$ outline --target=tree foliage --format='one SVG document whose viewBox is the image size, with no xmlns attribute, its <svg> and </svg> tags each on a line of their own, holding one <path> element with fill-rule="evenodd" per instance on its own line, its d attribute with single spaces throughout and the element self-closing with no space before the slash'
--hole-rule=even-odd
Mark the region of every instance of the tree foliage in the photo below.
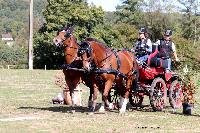
<svg viewBox="0 0 200 133">
<path fill-rule="evenodd" d="M 14 44 L 13 46 L 9 46 L 3 42 L 0 42 L 0 65 L 4 66 L 5 67 L 7 65 L 16 65 L 20 67 L 24 66 L 23 67 L 23 68 L 26 67 L 27 58 L 26 58 L 27 56 L 26 51 L 25 51 L 21 48 Z"/>
<path fill-rule="evenodd" d="M 139 13 L 143 10 L 140 9 L 140 6 L 143 1 L 144 0 L 123 0 L 122 5 L 117 7 L 117 9 L 116 13 L 119 17 L 118 16 L 118 21 L 131 24 L 132 25 L 136 25 L 140 24 L 141 17 L 141 13 Z"/>
<path fill-rule="evenodd" d="M 184 14 L 183 13 L 181 24 L 183 25 L 181 25 L 183 30 L 182 34 L 184 38 L 189 39 L 194 39 L 194 41 L 199 40 L 200 34 L 199 36 L 200 32 L 200 4 L 198 0 L 178 0 L 181 5 L 183 6 L 181 10 Z"/>
<path fill-rule="evenodd" d="M 200 63 L 200 56 L 199 52 L 200 48 L 200 10 L 200 3 L 196 0 L 178 0 L 179 4 L 173 0 L 121 0 L 122 4 L 118 6 L 116 12 L 105 12 L 101 7 L 97 7 L 94 5 L 88 5 L 87 0 L 34 0 L 34 68 L 44 68 L 45 64 L 50 69 L 57 68 L 64 62 L 63 57 L 64 56 L 62 50 L 57 48 L 52 44 L 52 40 L 56 35 L 57 30 L 67 24 L 70 24 L 75 26 L 74 34 L 78 41 L 81 41 L 88 37 L 96 38 L 111 47 L 120 49 L 125 48 L 132 48 L 138 36 L 138 28 L 145 27 L 148 29 L 150 38 L 154 42 L 163 36 L 163 32 L 167 29 L 173 29 L 173 40 L 177 48 L 178 56 L 188 64 L 194 68 L 198 68 Z M 0 21 L 0 33 L 7 32 L 11 32 L 15 39 L 15 44 L 17 46 L 10 49 L 16 50 L 22 49 L 27 51 L 29 27 L 28 25 L 29 21 L 28 17 L 29 7 L 29 0 L 0 0 L 0 16 L 2 21 Z M 13 51 L 9 49 L 8 51 L 12 53 Z M 27 52 L 23 54 L 27 57 Z M 24 57 L 20 56 L 23 60 Z"/>
<path fill-rule="evenodd" d="M 34 53 L 35 57 L 35 67 L 39 68 L 43 67 L 40 65 L 44 64 L 48 65 L 50 68 L 54 68 L 60 66 L 56 64 L 60 64 L 64 63 L 63 57 L 62 59 L 63 54 L 61 54 L 60 50 L 56 49 L 54 45 L 52 44 L 52 40 L 56 35 L 55 33 L 62 27 L 67 24 L 70 24 L 75 26 L 75 30 L 74 35 L 76 36 L 77 40 L 82 40 L 86 38 L 91 36 L 95 38 L 101 38 L 105 41 L 108 41 L 103 38 L 103 36 L 106 36 L 104 32 L 95 32 L 98 26 L 99 27 L 103 28 L 105 27 L 100 25 L 103 25 L 104 19 L 104 12 L 101 7 L 90 6 L 83 0 L 63 0 L 65 1 L 57 0 L 47 0 L 48 3 L 43 13 L 46 21 L 41 28 L 39 33 L 35 35 L 34 43 L 35 45 Z"/>
</svg>

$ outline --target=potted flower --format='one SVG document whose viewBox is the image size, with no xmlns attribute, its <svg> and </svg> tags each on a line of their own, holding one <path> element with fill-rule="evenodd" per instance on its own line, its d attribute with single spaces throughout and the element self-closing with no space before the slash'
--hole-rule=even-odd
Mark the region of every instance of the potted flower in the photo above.
<svg viewBox="0 0 200 133">
<path fill-rule="evenodd" d="M 183 96 L 184 94 L 183 99 L 183 105 L 182 103 L 183 107 L 183 114 L 190 115 L 192 114 L 192 109 L 194 106 L 195 101 L 193 93 L 194 95 L 195 91 L 195 87 L 196 88 L 193 81 L 191 79 L 188 84 L 184 83 L 183 92 Z"/>
<path fill-rule="evenodd" d="M 184 77 L 182 82 L 183 84 L 182 88 L 183 94 L 183 104 L 182 102 L 183 108 L 183 114 L 190 115 L 192 114 L 192 109 L 194 106 L 195 100 L 194 95 L 196 91 L 196 87 L 194 82 L 193 81 L 192 76 L 195 74 L 191 74 L 193 73 L 187 71 L 186 73 L 185 71 Z"/>
</svg>

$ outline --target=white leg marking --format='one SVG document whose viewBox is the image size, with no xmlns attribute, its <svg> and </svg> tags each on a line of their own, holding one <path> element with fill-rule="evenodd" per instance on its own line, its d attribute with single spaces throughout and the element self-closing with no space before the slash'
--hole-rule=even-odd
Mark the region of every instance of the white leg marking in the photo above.
<svg viewBox="0 0 200 133">
<path fill-rule="evenodd" d="M 112 110 L 114 109 L 114 107 L 113 103 L 109 103 L 109 109 Z"/>
<path fill-rule="evenodd" d="M 79 85 L 77 87 L 78 91 L 78 95 L 79 99 L 78 97 L 79 101 L 79 106 L 82 106 L 82 102 L 81 93 L 81 89 Z"/>
<path fill-rule="evenodd" d="M 101 104 L 101 108 L 100 106 L 99 112 L 105 112 L 105 108 L 103 104 Z"/>
<path fill-rule="evenodd" d="M 124 98 L 122 106 L 120 109 L 120 113 L 125 113 L 128 100 L 129 99 Z"/>
</svg>

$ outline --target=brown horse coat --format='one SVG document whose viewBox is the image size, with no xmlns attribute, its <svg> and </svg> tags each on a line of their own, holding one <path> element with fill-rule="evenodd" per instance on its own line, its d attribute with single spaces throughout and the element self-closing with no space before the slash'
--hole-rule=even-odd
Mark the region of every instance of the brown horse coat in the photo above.
<svg viewBox="0 0 200 133">
<path fill-rule="evenodd" d="M 86 46 L 86 52 L 81 56 L 83 61 L 83 68 L 89 71 L 93 71 L 97 78 L 93 80 L 97 80 L 92 83 L 96 83 L 94 88 L 94 92 L 96 92 L 95 88 L 96 89 L 100 89 L 99 79 L 100 79 L 104 86 L 102 87 L 103 91 L 103 95 L 102 97 L 104 102 L 107 106 L 111 106 L 110 105 L 107 98 L 110 90 L 113 84 L 115 83 L 119 89 L 120 95 L 122 95 L 124 99 L 122 99 L 122 105 L 120 111 L 120 113 L 125 112 L 126 108 L 127 100 L 129 96 L 129 93 L 131 89 L 133 81 L 137 78 L 136 77 L 134 73 L 138 68 L 134 54 L 128 51 L 120 51 L 116 52 L 112 50 L 108 47 L 102 43 L 94 39 L 88 39 L 85 44 L 87 45 L 88 43 L 88 46 Z M 96 96 L 93 97 L 93 101 L 95 102 L 96 98 Z M 95 69 L 91 70 L 93 65 L 95 66 Z M 123 83 L 124 79 L 126 81 L 125 86 Z M 95 103 L 93 105 L 94 109 L 95 107 Z M 102 104 L 102 109 L 104 105 L 105 104 Z M 94 95 L 97 95 L 97 94 L 94 93 Z"/>
</svg>

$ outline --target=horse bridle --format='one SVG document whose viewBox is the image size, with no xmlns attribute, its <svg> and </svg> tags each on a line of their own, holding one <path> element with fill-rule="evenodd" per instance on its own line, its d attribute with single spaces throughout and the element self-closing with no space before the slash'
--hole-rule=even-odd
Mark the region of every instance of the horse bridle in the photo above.
<svg viewBox="0 0 200 133">
<path fill-rule="evenodd" d="M 59 47 L 64 49 L 67 48 L 79 49 L 80 46 L 78 44 L 78 48 L 71 46 L 72 45 L 71 42 L 69 46 L 64 45 L 64 41 L 65 41 L 70 38 L 71 41 L 72 32 L 71 34 L 71 31 L 67 30 L 68 31 L 64 30 L 61 32 L 65 32 L 67 33 L 63 36 L 66 38 L 63 39 L 62 37 L 61 40 L 63 41 L 59 42 Z"/>
<path fill-rule="evenodd" d="M 77 55 L 80 48 L 80 45 L 77 43 L 78 48 L 77 48 L 73 46 L 72 47 L 72 42 L 70 42 L 70 45 L 64 45 L 64 41 L 67 41 L 65 40 L 70 39 L 71 41 L 72 37 L 71 39 L 72 34 L 70 30 L 64 30 L 61 32 L 66 32 L 64 36 L 66 38 L 62 39 L 64 38 L 61 38 L 62 41 L 59 43 L 59 47 L 63 49 L 70 48 L 74 49 L 78 49 L 77 53 Z M 73 58 L 73 60 L 75 60 L 79 57 L 75 56 Z M 68 56 L 74 56 L 70 54 L 69 54 L 65 55 Z"/>
<path fill-rule="evenodd" d="M 79 45 L 80 47 L 78 51 L 78 56 L 80 56 L 84 54 L 85 52 L 89 57 L 90 58 L 84 61 L 87 61 L 91 63 L 92 57 L 92 49 L 90 45 L 88 43 L 90 42 L 83 42 Z"/>
</svg>

